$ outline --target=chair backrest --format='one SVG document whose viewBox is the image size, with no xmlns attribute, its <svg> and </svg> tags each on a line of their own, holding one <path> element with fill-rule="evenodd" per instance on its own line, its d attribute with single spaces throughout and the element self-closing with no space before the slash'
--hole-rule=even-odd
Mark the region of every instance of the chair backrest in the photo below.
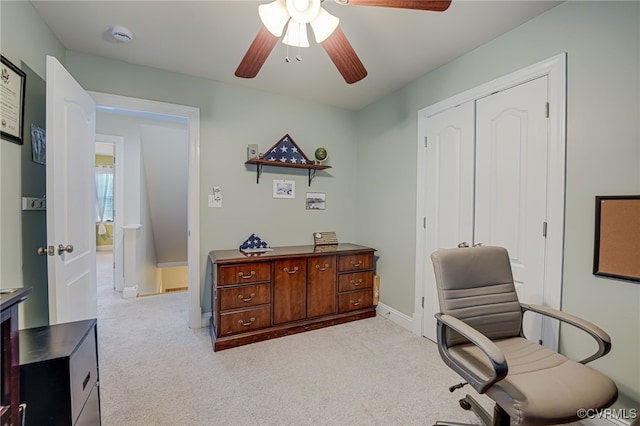
<svg viewBox="0 0 640 426">
<path fill-rule="evenodd" d="M 436 250 L 431 256 L 433 263 L 441 312 L 452 316 L 465 322 L 492 340 L 518 336 L 521 329 L 522 313 L 515 289 L 509 257 L 506 248 L 488 246 L 480 247 Z M 447 336 L 447 347 L 466 342 L 465 338 L 451 331 Z"/>
</svg>

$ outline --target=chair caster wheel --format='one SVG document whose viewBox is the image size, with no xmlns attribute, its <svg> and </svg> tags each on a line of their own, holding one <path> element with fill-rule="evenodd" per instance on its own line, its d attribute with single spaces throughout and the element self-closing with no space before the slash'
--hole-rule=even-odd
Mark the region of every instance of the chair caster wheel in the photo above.
<svg viewBox="0 0 640 426">
<path fill-rule="evenodd" d="M 471 405 L 465 398 L 459 400 L 459 404 L 462 409 L 467 410 L 471 410 Z"/>
</svg>

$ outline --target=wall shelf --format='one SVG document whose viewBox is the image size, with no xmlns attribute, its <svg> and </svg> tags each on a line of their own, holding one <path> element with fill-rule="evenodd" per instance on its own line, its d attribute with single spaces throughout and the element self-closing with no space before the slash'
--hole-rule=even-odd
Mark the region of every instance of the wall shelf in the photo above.
<svg viewBox="0 0 640 426">
<path fill-rule="evenodd" d="M 286 163 L 261 159 L 253 159 L 245 162 L 245 164 L 251 164 L 256 165 L 256 183 L 259 183 L 259 180 L 262 173 L 262 170 L 265 165 L 269 166 L 280 167 L 294 168 L 301 169 L 308 169 L 308 174 L 309 178 L 308 183 L 310 187 L 312 181 L 315 176 L 317 170 L 324 170 L 332 167 L 327 165 L 313 164 L 306 164 Z"/>
<path fill-rule="evenodd" d="M 317 170 L 322 170 L 331 168 L 331 166 L 317 164 L 304 154 L 304 153 L 289 134 L 285 134 L 277 143 L 267 150 L 265 154 L 258 158 L 251 159 L 245 162 L 245 165 L 250 164 L 255 164 L 257 177 L 255 182 L 258 183 L 264 166 L 284 167 L 302 169 L 307 169 L 309 176 L 309 187 L 315 175 Z"/>
</svg>

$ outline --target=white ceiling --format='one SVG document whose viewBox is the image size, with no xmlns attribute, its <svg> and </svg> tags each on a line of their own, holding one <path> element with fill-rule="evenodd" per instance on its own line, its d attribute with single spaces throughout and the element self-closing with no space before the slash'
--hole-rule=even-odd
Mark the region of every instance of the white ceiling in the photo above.
<svg viewBox="0 0 640 426">
<path fill-rule="evenodd" d="M 365 79 L 352 85 L 346 84 L 320 45 L 314 45 L 301 51 L 303 61 L 285 63 L 286 47 L 279 42 L 256 78 L 247 80 L 235 77 L 234 72 L 261 25 L 257 10 L 258 5 L 269 1 L 238 0 L 232 1 L 55 1 L 32 1 L 34 7 L 66 49 L 228 83 L 306 99 L 347 109 L 357 110 L 395 91 L 408 83 L 512 29 L 560 3 L 555 1 L 504 0 L 500 1 L 454 0 L 449 9 L 442 13 L 387 8 L 340 5 L 330 0 L 324 2 L 323 7 L 341 19 L 339 24 L 370 74 Z M 126 44 L 115 41 L 109 33 L 113 25 L 123 25 L 133 31 L 134 41 Z M 297 55 L 297 48 L 290 48 L 290 57 Z"/>
</svg>

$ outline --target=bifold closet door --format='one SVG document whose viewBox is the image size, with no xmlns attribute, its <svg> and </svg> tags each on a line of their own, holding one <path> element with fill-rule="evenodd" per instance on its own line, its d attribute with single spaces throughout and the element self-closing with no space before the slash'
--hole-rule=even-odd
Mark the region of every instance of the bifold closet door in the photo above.
<svg viewBox="0 0 640 426">
<path fill-rule="evenodd" d="M 517 292 L 522 302 L 537 304 L 543 304 L 545 244 L 544 230 L 546 218 L 548 121 L 546 114 L 547 92 L 547 76 L 536 79 L 477 100 L 470 101 L 427 118 L 426 200 L 426 252 L 466 245 L 470 247 L 477 244 L 503 246 L 509 251 Z M 426 278 L 424 323 L 425 337 L 435 338 L 435 322 L 431 316 L 439 310 L 430 260 L 426 259 Z M 528 314 L 524 327 L 527 337 L 538 341 L 542 335 L 542 319 Z"/>
<path fill-rule="evenodd" d="M 473 239 L 474 189 L 474 100 L 441 112 L 426 119 L 427 141 L 425 186 L 426 192 L 425 216 L 426 223 L 425 246 L 427 255 L 424 260 L 425 281 L 423 331 L 424 336 L 436 342 L 436 323 L 434 315 L 439 309 L 432 264 L 429 256 L 433 251 L 444 248 L 453 248 L 464 242 L 471 244 Z"/>
<path fill-rule="evenodd" d="M 546 115 L 547 91 L 547 77 L 545 76 L 483 98 L 476 101 L 476 116 L 475 209 L 474 242 L 505 247 L 509 253 L 517 292 L 522 303 L 543 304 L 547 186 L 548 119 Z M 542 328 L 540 316 L 526 315 L 525 332 L 532 340 L 541 340 Z"/>
<path fill-rule="evenodd" d="M 426 216 L 429 222 L 427 228 L 427 253 L 444 248 L 453 248 L 464 242 L 471 245 L 473 237 L 474 192 L 474 101 L 447 110 L 427 119 L 427 153 Z"/>
</svg>

